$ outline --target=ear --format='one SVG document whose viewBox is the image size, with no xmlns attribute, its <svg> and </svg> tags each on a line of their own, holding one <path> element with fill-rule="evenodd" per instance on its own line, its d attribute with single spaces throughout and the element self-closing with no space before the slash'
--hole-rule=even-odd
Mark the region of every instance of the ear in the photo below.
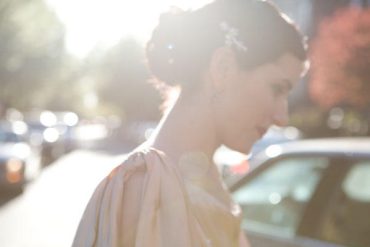
<svg viewBox="0 0 370 247">
<path fill-rule="evenodd" d="M 236 59 L 235 54 L 231 48 L 227 47 L 220 47 L 214 51 L 210 61 L 209 68 L 210 82 L 212 87 L 216 92 L 220 92 L 224 90 L 226 86 L 230 85 L 230 83 L 235 77 L 238 71 L 238 64 Z"/>
</svg>

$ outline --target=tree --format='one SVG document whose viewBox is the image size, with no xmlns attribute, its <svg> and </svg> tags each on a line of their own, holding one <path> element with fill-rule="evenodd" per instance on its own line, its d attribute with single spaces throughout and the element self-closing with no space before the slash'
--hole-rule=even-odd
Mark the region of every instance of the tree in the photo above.
<svg viewBox="0 0 370 247">
<path fill-rule="evenodd" d="M 0 4 L 0 84 L 1 88 L 0 93 L 0 101 L 9 106 L 18 108 L 23 110 L 33 106 L 45 106 L 50 100 L 51 94 L 46 92 L 50 91 L 52 85 L 59 80 L 65 72 L 64 63 L 65 56 L 64 49 L 64 28 L 55 15 L 47 6 L 43 0 L 3 0 Z"/>
<path fill-rule="evenodd" d="M 99 97 L 104 104 L 117 109 L 117 113 L 128 120 L 156 120 L 160 117 L 159 105 L 161 100 L 159 95 L 152 86 L 148 84 L 149 72 L 145 64 L 145 56 L 143 46 L 132 38 L 128 37 L 123 39 L 120 43 L 113 47 L 99 58 L 91 59 L 98 62 L 89 68 L 93 71 L 90 76 L 96 80 Z"/>
<path fill-rule="evenodd" d="M 370 10 L 352 7 L 339 10 L 332 16 L 324 20 L 321 24 L 316 38 L 312 41 L 310 53 L 311 61 L 311 69 L 309 89 L 311 98 L 321 107 L 325 109 L 329 109 L 335 106 L 343 105 L 350 106 L 354 108 L 362 109 L 368 106 L 370 102 L 370 19 Z"/>
</svg>

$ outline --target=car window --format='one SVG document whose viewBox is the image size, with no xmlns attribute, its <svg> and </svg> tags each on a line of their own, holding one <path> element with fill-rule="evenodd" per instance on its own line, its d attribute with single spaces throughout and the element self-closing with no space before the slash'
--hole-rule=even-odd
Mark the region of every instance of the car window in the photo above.
<svg viewBox="0 0 370 247">
<path fill-rule="evenodd" d="M 349 246 L 370 246 L 370 161 L 363 161 L 357 163 L 349 169 L 341 184 L 336 194 L 335 192 L 329 206 L 325 213 L 323 223 L 321 229 L 318 233 L 321 239 Z"/>
<path fill-rule="evenodd" d="M 328 158 L 310 158 L 302 157 L 300 158 L 287 158 L 277 161 L 250 180 L 233 193 L 234 200 L 239 203 L 243 210 L 243 227 L 253 231 L 281 237 L 291 238 L 294 236 L 306 205 L 312 196 L 321 176 L 328 165 Z"/>
</svg>

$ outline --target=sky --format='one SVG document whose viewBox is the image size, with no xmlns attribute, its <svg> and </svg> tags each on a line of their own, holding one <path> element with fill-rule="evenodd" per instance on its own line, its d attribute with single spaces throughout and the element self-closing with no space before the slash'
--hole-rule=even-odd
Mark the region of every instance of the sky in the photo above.
<svg viewBox="0 0 370 247">
<path fill-rule="evenodd" d="M 80 58 L 86 57 L 88 53 L 98 46 L 101 48 L 108 48 L 119 42 L 120 39 L 126 36 L 132 36 L 144 43 L 149 37 L 151 31 L 157 23 L 158 18 L 161 13 L 169 9 L 170 6 L 178 6 L 185 10 L 199 8 L 211 0 L 134 0 L 45 0 L 50 7 L 54 9 L 57 15 L 65 26 L 66 30 L 66 42 L 67 50 L 73 55 Z"/>
</svg>

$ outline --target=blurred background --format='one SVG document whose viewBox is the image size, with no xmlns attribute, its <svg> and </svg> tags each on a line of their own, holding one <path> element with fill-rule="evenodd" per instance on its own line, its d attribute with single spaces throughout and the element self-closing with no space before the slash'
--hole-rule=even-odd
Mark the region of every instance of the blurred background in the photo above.
<svg viewBox="0 0 370 247">
<path fill-rule="evenodd" d="M 0 7 L 0 225 L 0 245 L 8 247 L 15 246 L 69 246 L 85 205 L 97 183 L 111 169 L 116 166 L 125 154 L 148 137 L 160 118 L 161 96 L 148 82 L 150 76 L 145 64 L 144 46 L 161 12 L 166 11 L 171 5 L 195 9 L 210 1 L 201 0 L 162 0 L 158 1 L 94 0 L 0 0 Z M 273 0 L 276 4 L 296 22 L 308 39 L 311 70 L 299 83 L 290 96 L 290 126 L 283 129 L 274 128 L 254 147 L 251 156 L 270 144 L 299 139 L 341 136 L 369 136 L 370 98 L 370 0 L 307 0 L 303 1 L 285 0 Z M 248 168 L 244 162 L 246 157 L 221 147 L 214 160 L 221 167 L 234 165 L 234 172 L 245 173 Z"/>
</svg>

